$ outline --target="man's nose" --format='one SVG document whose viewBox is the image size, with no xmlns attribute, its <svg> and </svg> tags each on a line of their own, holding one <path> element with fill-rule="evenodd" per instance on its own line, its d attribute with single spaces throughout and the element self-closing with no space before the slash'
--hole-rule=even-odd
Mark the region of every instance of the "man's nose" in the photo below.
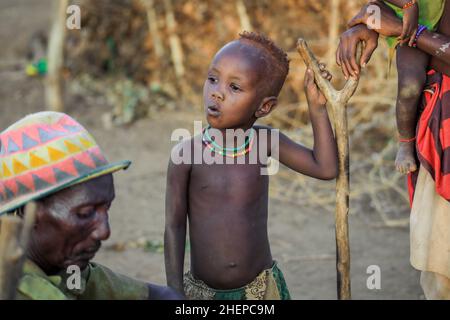
<svg viewBox="0 0 450 320">
<path fill-rule="evenodd" d="M 110 230 L 109 219 L 108 214 L 107 212 L 103 212 L 98 214 L 99 216 L 98 220 L 99 218 L 98 224 L 96 228 L 92 234 L 92 237 L 96 240 L 102 241 L 107 240 L 110 236 L 111 231 Z"/>
</svg>

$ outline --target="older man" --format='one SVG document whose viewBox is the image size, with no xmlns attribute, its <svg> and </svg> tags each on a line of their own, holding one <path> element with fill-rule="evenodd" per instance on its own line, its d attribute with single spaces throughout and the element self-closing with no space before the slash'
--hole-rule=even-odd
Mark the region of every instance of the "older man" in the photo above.
<svg viewBox="0 0 450 320">
<path fill-rule="evenodd" d="M 90 134 L 77 122 L 66 114 L 51 112 L 42 112 L 27 116 L 1 133 L 0 166 L 0 214 L 9 214 L 22 215 L 24 206 L 31 201 L 36 201 L 36 220 L 31 234 L 27 257 L 17 291 L 17 298 L 22 299 L 176 299 L 181 297 L 169 288 L 143 282 L 118 274 L 103 266 L 90 261 L 99 249 L 102 241 L 108 239 L 110 235 L 108 212 L 115 196 L 112 172 L 128 168 L 130 161 L 109 163 Z M 78 281 L 71 275 L 77 269 L 81 271 Z"/>
</svg>

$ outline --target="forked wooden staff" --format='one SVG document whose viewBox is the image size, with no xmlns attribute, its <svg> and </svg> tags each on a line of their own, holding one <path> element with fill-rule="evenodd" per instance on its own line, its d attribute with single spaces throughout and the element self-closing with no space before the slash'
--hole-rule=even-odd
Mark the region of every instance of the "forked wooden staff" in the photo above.
<svg viewBox="0 0 450 320">
<path fill-rule="evenodd" d="M 36 205 L 33 203 L 29 203 L 25 209 L 24 217 L 22 219 L 16 216 L 4 216 L 0 218 L 0 300 L 11 300 L 15 298 L 17 285 L 18 285 L 22 272 L 23 264 L 26 258 L 26 252 L 31 230 L 34 224 L 35 218 L 35 211 Z"/>
<path fill-rule="evenodd" d="M 336 235 L 336 257 L 337 279 L 337 289 L 338 299 L 343 300 L 351 299 L 350 276 L 350 258 L 349 239 L 348 224 L 349 202 L 349 145 L 347 115 L 347 103 L 354 93 L 358 85 L 358 80 L 351 78 L 347 81 L 343 89 L 339 91 L 334 88 L 329 81 L 322 77 L 318 61 L 308 46 L 305 40 L 300 38 L 297 43 L 297 49 L 307 66 L 314 71 L 315 78 L 315 82 L 326 98 L 334 116 L 334 124 L 338 150 L 339 170 L 336 186 L 336 208 L 335 215 L 336 225 L 335 229 Z"/>
</svg>

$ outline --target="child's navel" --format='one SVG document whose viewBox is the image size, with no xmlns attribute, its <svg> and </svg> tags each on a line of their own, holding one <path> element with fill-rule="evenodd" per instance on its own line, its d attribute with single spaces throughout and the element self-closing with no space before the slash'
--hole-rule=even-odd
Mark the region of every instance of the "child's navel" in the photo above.
<svg viewBox="0 0 450 320">
<path fill-rule="evenodd" d="M 227 265 L 231 268 L 234 268 L 238 265 L 234 262 L 231 262 Z"/>
</svg>

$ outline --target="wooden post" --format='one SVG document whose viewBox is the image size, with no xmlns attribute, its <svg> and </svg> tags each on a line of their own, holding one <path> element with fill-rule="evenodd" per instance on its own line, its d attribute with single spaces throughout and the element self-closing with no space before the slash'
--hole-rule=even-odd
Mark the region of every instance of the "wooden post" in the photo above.
<svg viewBox="0 0 450 320">
<path fill-rule="evenodd" d="M 251 24 L 250 19 L 248 15 L 246 7 L 243 1 L 244 0 L 237 0 L 236 3 L 236 8 L 239 18 L 241 26 L 241 30 L 250 31 L 253 29 Z"/>
<path fill-rule="evenodd" d="M 64 59 L 64 41 L 66 33 L 66 12 L 68 5 L 68 0 L 54 0 L 54 13 L 52 26 L 49 39 L 47 60 L 48 58 L 48 70 L 46 88 L 46 102 L 49 109 L 54 111 L 62 112 L 64 108 L 63 103 L 63 93 L 62 70 Z"/>
<path fill-rule="evenodd" d="M 15 298 L 16 293 L 16 289 L 22 273 L 23 264 L 26 257 L 26 253 L 30 232 L 34 224 L 35 214 L 35 203 L 31 203 L 27 205 L 23 219 L 16 216 L 5 216 L 0 218 L 0 300 L 10 300 Z"/>
<path fill-rule="evenodd" d="M 328 20 L 329 22 L 328 39 L 327 68 L 332 68 L 334 65 L 335 55 L 335 51 L 334 49 L 337 44 L 337 42 L 339 35 L 339 25 L 340 17 L 339 10 L 340 0 L 331 0 L 330 12 L 330 16 Z"/>
<path fill-rule="evenodd" d="M 181 41 L 177 33 L 177 24 L 174 13 L 172 4 L 172 0 L 164 0 L 164 4 L 166 13 L 166 23 L 168 31 L 169 37 L 169 41 L 171 49 L 172 59 L 174 65 L 175 73 L 179 82 L 182 82 L 183 77 L 185 73 L 184 62 L 183 63 L 184 58 L 183 49 L 182 51 Z"/>
<path fill-rule="evenodd" d="M 164 48 L 159 34 L 157 18 L 157 13 L 156 15 L 154 0 L 143 0 L 147 13 L 147 18 L 149 29 L 150 34 L 153 42 L 154 51 L 157 58 L 161 61 L 165 54 Z"/>
<path fill-rule="evenodd" d="M 336 210 L 335 214 L 336 224 L 336 257 L 337 279 L 337 287 L 338 299 L 351 299 L 350 274 L 350 255 L 348 225 L 349 201 L 349 145 L 348 134 L 347 113 L 346 106 L 348 101 L 353 95 L 358 85 L 358 80 L 351 78 L 347 81 L 343 89 L 338 92 L 331 84 L 331 83 L 322 77 L 318 61 L 307 45 L 305 39 L 299 39 L 297 45 L 297 49 L 308 67 L 313 70 L 315 77 L 315 81 L 318 86 L 327 99 L 334 115 L 335 125 L 335 133 L 337 142 L 339 163 L 339 171 L 336 186 Z"/>
</svg>

